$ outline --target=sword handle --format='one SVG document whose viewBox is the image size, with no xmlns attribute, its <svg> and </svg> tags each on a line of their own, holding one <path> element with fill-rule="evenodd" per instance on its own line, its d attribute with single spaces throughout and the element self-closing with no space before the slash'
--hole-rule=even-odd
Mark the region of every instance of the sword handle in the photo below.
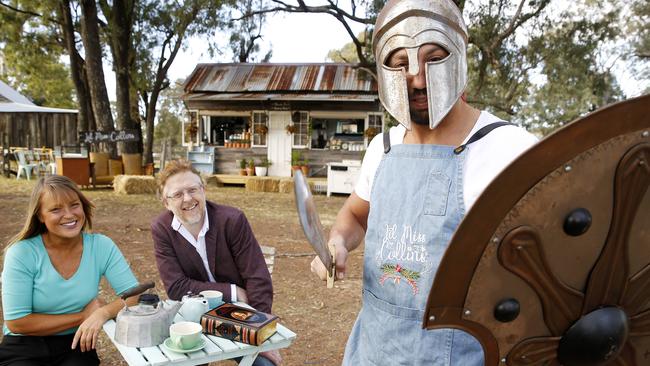
<svg viewBox="0 0 650 366">
<path fill-rule="evenodd" d="M 328 270 L 327 275 L 327 288 L 333 288 L 334 283 L 335 279 L 336 265 L 335 266 L 336 250 L 335 245 L 330 240 L 328 243 L 328 248 L 330 252 L 330 254 L 332 258 L 332 265 L 330 269 Z"/>
</svg>

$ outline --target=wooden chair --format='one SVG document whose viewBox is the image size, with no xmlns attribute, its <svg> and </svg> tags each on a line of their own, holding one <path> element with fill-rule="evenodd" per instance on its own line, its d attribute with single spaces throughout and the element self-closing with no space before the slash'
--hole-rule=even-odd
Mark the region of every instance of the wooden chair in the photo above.
<svg viewBox="0 0 650 366">
<path fill-rule="evenodd" d="M 124 167 L 124 175 L 142 175 L 143 173 L 142 159 L 142 155 L 138 153 L 134 154 L 130 154 L 124 153 L 122 156 L 122 160 Z"/>
<path fill-rule="evenodd" d="M 153 164 L 142 164 L 142 154 L 137 153 L 131 154 L 124 153 L 122 156 L 122 160 L 124 168 L 124 175 L 154 175 Z"/>
<path fill-rule="evenodd" d="M 90 152 L 89 154 L 90 162 L 93 163 L 92 181 L 94 186 L 99 185 L 112 185 L 115 176 L 123 173 L 122 160 L 110 159 L 109 153 L 103 152 Z"/>
</svg>

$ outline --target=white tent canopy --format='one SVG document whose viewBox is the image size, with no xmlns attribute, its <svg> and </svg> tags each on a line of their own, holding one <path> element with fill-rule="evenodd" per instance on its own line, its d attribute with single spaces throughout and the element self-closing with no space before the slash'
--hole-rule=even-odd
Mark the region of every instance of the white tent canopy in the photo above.
<svg viewBox="0 0 650 366">
<path fill-rule="evenodd" d="M 22 113 L 26 112 L 39 113 L 77 113 L 78 110 L 43 107 L 38 106 L 33 103 L 27 98 L 10 87 L 2 81 L 0 79 L 0 113 Z"/>
</svg>

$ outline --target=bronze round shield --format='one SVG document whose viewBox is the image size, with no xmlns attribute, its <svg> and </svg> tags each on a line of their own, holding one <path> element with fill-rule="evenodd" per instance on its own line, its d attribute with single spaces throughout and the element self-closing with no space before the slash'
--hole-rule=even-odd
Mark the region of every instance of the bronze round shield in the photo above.
<svg viewBox="0 0 650 366">
<path fill-rule="evenodd" d="M 428 329 L 455 328 L 470 332 L 484 347 L 486 366 L 507 365 L 650 365 L 650 152 L 650 96 L 644 96 L 603 108 L 564 127 L 532 147 L 513 162 L 489 185 L 459 226 L 441 263 L 429 295 L 423 326 Z"/>
</svg>

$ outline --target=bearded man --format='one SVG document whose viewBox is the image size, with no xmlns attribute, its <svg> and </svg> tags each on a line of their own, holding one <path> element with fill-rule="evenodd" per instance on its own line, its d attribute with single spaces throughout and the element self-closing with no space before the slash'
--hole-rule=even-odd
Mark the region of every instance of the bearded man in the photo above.
<svg viewBox="0 0 650 366">
<path fill-rule="evenodd" d="M 456 228 L 478 196 L 500 171 L 537 140 L 533 135 L 485 111 L 481 111 L 466 103 L 462 97 L 467 83 L 467 29 L 457 6 L 450 0 L 390 0 L 378 15 L 373 37 L 373 50 L 377 61 L 379 97 L 384 107 L 400 124 L 372 140 L 365 155 L 360 176 L 355 189 L 338 214 L 329 239 L 336 249 L 335 256 L 337 279 L 345 278 L 347 254 L 365 240 L 363 279 L 363 305 L 347 342 L 343 365 L 480 365 L 484 362 L 481 346 L 472 336 L 459 330 L 423 330 L 421 326 L 428 294 L 440 261 Z M 311 269 L 323 280 L 327 271 L 317 256 L 312 262 Z"/>
</svg>

